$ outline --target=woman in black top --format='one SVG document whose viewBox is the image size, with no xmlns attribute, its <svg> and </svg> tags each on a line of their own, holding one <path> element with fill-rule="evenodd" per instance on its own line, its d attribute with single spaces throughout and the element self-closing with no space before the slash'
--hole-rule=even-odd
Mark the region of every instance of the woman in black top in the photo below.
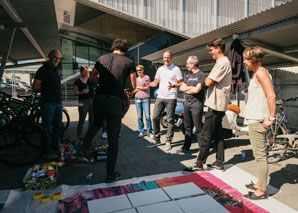
<svg viewBox="0 0 298 213">
<path fill-rule="evenodd" d="M 82 132 L 83 127 L 86 117 L 87 113 L 89 113 L 89 125 L 91 125 L 93 121 L 93 106 L 92 102 L 93 92 L 93 86 L 91 82 L 89 80 L 89 67 L 85 65 L 82 65 L 80 69 L 80 74 L 81 74 L 80 78 L 75 81 L 74 86 L 74 94 L 75 96 L 79 96 L 79 103 L 78 107 L 79 115 L 79 120 L 77 128 L 77 137 L 80 137 Z"/>
</svg>

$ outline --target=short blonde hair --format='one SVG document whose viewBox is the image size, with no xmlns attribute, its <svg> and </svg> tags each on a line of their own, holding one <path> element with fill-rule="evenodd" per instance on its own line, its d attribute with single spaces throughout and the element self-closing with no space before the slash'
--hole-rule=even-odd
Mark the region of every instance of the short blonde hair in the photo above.
<svg viewBox="0 0 298 213">
<path fill-rule="evenodd" d="M 140 68 L 140 69 L 144 70 L 144 66 L 142 65 L 137 65 L 136 68 Z"/>
<path fill-rule="evenodd" d="M 243 57 L 247 60 L 251 61 L 252 64 L 257 64 L 261 62 L 264 56 L 264 51 L 258 46 L 254 46 L 252 47 L 248 47 L 244 50 L 243 55 Z"/>
</svg>

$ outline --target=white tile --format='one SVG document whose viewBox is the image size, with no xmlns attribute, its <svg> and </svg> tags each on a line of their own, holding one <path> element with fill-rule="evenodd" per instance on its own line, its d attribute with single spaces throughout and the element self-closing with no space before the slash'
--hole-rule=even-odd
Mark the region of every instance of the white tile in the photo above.
<svg viewBox="0 0 298 213">
<path fill-rule="evenodd" d="M 123 210 L 115 212 L 113 213 L 137 213 L 136 209 L 134 208 L 131 209 Z"/>
<path fill-rule="evenodd" d="M 105 213 L 117 211 L 121 210 L 130 209 L 132 208 L 132 206 L 128 199 L 126 195 L 118 195 L 120 196 L 116 196 L 105 198 L 94 200 L 88 201 L 87 203 L 88 205 L 89 213 Z"/>
<path fill-rule="evenodd" d="M 165 202 L 153 204 L 145 206 L 137 207 L 137 209 L 138 213 L 183 213 L 183 212 L 178 206 L 175 202 L 176 201 L 168 201 L 170 202 Z"/>
<path fill-rule="evenodd" d="M 188 183 L 181 184 L 165 187 L 163 187 L 163 189 L 170 197 L 170 198 L 174 200 L 188 197 L 197 195 L 204 194 L 204 191 L 202 190 L 196 185 L 192 182 L 190 182 Z"/>
<path fill-rule="evenodd" d="M 138 192 L 132 193 L 128 193 L 127 195 L 133 206 L 136 207 L 151 204 L 160 202 L 169 201 L 170 199 L 164 191 L 160 188 L 156 189 L 155 189 Z"/>
<path fill-rule="evenodd" d="M 208 195 L 200 195 L 202 196 L 193 197 L 179 200 L 175 201 L 185 213 L 190 213 L 209 212 L 229 212 L 221 205 L 211 197 Z"/>
</svg>

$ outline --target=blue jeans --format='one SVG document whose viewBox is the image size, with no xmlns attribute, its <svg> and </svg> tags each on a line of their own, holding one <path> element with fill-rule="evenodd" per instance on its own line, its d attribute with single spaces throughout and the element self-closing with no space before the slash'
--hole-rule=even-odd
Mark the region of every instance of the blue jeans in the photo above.
<svg viewBox="0 0 298 213">
<path fill-rule="evenodd" d="M 138 121 L 138 130 L 140 133 L 144 133 L 143 113 L 144 110 L 145 115 L 147 131 L 147 133 L 148 137 L 151 133 L 152 135 L 152 127 L 150 115 L 150 98 L 138 99 L 140 98 L 135 98 L 135 103 L 137 111 Z"/>
<path fill-rule="evenodd" d="M 52 137 L 52 141 L 48 141 L 48 152 L 54 150 L 58 150 L 58 148 L 60 140 L 60 135 L 62 124 L 62 104 L 60 103 L 48 103 L 42 102 L 41 105 L 41 111 L 43 127 L 46 129 L 48 135 Z"/>
</svg>

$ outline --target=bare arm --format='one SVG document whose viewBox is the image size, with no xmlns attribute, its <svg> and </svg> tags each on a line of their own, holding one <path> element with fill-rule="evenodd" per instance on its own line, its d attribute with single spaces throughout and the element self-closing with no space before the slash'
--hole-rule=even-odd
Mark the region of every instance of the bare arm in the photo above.
<svg viewBox="0 0 298 213">
<path fill-rule="evenodd" d="M 100 75 L 99 74 L 98 70 L 97 70 L 94 68 L 93 68 L 90 74 L 89 78 L 91 82 L 96 84 L 97 83 L 98 83 Z"/>
<path fill-rule="evenodd" d="M 76 85 L 74 85 L 74 94 L 75 96 L 79 96 L 80 94 L 78 88 L 78 86 Z"/>
<path fill-rule="evenodd" d="M 272 119 L 273 118 L 275 117 L 276 107 L 276 95 L 273 89 L 271 82 L 270 77 L 268 73 L 265 69 L 266 68 L 261 67 L 259 72 L 256 73 L 256 78 L 259 84 L 261 85 L 267 99 L 267 102 L 269 110 L 269 115 Z M 275 121 L 267 119 L 269 120 L 264 120 L 263 124 L 266 128 L 270 127 L 273 123 Z"/>
<path fill-rule="evenodd" d="M 193 86 L 188 86 L 186 85 L 188 84 L 184 83 L 180 86 L 179 90 L 183 92 L 186 92 L 191 89 L 195 87 Z"/>
<path fill-rule="evenodd" d="M 33 91 L 36 92 L 40 92 L 41 90 L 41 82 L 43 81 L 36 79 L 35 78 L 32 86 Z"/>
<path fill-rule="evenodd" d="M 88 94 L 89 93 L 89 89 L 85 89 L 80 92 L 79 91 L 78 86 L 76 85 L 74 85 L 74 95 L 77 96 L 84 94 Z"/>
<path fill-rule="evenodd" d="M 154 79 L 154 81 L 149 83 L 149 86 L 152 87 L 156 87 L 158 85 L 159 81 L 158 79 Z"/>
<path fill-rule="evenodd" d="M 132 90 L 135 90 L 136 88 L 136 73 L 134 72 L 130 74 L 130 77 Z"/>
<path fill-rule="evenodd" d="M 171 88 L 176 88 L 174 87 L 178 88 L 182 85 L 184 81 L 182 80 L 184 79 L 178 80 L 178 83 L 174 84 L 171 84 L 171 82 L 167 82 L 169 83 L 168 88 L 169 91 Z"/>
</svg>

